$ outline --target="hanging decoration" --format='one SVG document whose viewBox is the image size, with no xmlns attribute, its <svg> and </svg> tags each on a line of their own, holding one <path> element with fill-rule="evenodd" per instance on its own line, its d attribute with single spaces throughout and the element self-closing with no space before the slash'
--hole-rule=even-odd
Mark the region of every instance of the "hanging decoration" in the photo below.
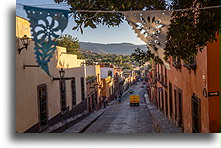
<svg viewBox="0 0 221 148">
<path fill-rule="evenodd" d="M 56 49 L 56 45 L 55 40 L 59 37 L 66 27 L 68 22 L 68 12 L 67 10 L 49 9 L 39 8 L 27 6 L 24 6 L 25 12 L 26 10 L 27 15 L 30 20 L 31 28 L 32 35 L 35 46 L 34 49 L 35 51 L 36 61 L 41 68 L 50 76 L 50 74 L 48 64 L 53 56 L 54 53 Z"/>
<path fill-rule="evenodd" d="M 149 49 L 154 56 L 159 57 L 162 61 L 168 70 L 169 69 L 170 69 L 169 65 L 164 59 L 165 55 L 164 54 L 165 50 L 164 49 L 166 46 L 166 38 L 168 30 L 170 23 L 172 12 L 170 11 L 164 11 L 158 10 L 154 10 L 152 11 L 132 11 L 122 12 L 125 16 L 132 28 L 140 39 L 146 43 L 149 48 Z"/>
</svg>

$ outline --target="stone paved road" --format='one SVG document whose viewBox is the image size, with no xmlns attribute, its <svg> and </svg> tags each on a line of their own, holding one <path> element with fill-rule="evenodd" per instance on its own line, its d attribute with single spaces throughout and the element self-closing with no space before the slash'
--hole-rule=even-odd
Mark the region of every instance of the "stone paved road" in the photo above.
<svg viewBox="0 0 221 148">
<path fill-rule="evenodd" d="M 140 106 L 130 106 L 129 101 L 129 93 L 123 97 L 122 101 L 121 103 L 117 103 L 107 109 L 107 111 L 100 117 L 89 127 L 86 129 L 84 133 L 151 133 L 156 132 L 152 124 L 152 120 L 150 114 L 147 109 L 143 98 L 144 88 L 139 87 L 143 84 L 139 83 L 133 89 L 137 95 L 137 92 L 141 97 L 141 99 Z"/>
</svg>

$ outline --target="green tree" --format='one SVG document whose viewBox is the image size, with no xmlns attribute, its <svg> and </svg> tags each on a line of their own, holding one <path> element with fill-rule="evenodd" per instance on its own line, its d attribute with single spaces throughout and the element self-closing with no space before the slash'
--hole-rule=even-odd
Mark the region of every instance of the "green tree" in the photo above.
<svg viewBox="0 0 221 148">
<path fill-rule="evenodd" d="M 220 2 L 217 0 L 158 0 L 118 0 L 120 1 L 112 0 L 53 0 L 57 3 L 65 2 L 72 7 L 70 9 L 76 23 L 76 25 L 72 28 L 79 30 L 83 33 L 83 28 L 89 27 L 94 28 L 100 24 L 105 25 L 111 27 L 119 26 L 125 19 L 124 15 L 120 13 L 93 13 L 74 11 L 77 10 L 94 10 L 119 11 L 142 10 L 165 9 L 183 9 L 197 7 L 201 8 L 202 7 L 220 5 Z M 215 37 L 216 33 L 218 33 L 220 27 L 219 22 L 219 9 L 210 9 L 200 10 L 194 9 L 196 10 L 178 11 L 180 12 L 174 11 L 172 16 L 173 18 L 169 30 L 167 37 L 167 42 L 165 50 L 166 59 L 170 56 L 183 58 L 182 59 L 187 61 L 191 55 L 197 55 L 198 51 L 202 51 L 204 46 L 209 42 L 216 40 Z M 147 58 L 153 55 L 146 53 L 140 52 L 142 58 L 146 54 Z M 163 62 L 157 57 L 153 59 L 161 63 Z M 170 1 L 169 5 L 165 4 Z"/>
<path fill-rule="evenodd" d="M 155 63 L 163 64 L 162 61 L 163 60 L 161 60 L 157 57 L 156 57 L 152 54 L 151 53 L 149 50 L 145 51 L 138 48 L 134 50 L 136 51 L 130 55 L 134 58 L 135 62 L 136 60 L 139 64 L 139 66 L 140 66 L 144 65 L 147 61 L 151 61 L 151 60 L 155 61 Z"/>
<path fill-rule="evenodd" d="M 73 27 L 74 31 L 76 29 L 81 31 L 83 34 L 83 28 L 89 27 L 94 28 L 96 28 L 96 25 L 102 24 L 103 25 L 107 25 L 105 26 L 112 27 L 119 26 L 125 19 L 124 15 L 120 13 L 99 13 L 93 12 L 95 13 L 82 12 L 74 11 L 77 10 L 96 10 L 117 11 L 134 10 L 155 9 L 165 9 L 166 5 L 165 0 L 53 0 L 57 3 L 65 2 L 66 3 L 72 7 L 70 9 L 76 23 L 76 26 Z"/>
<path fill-rule="evenodd" d="M 167 37 L 167 42 L 165 50 L 166 58 L 170 56 L 179 57 L 185 61 L 188 61 L 189 57 L 192 56 L 197 55 L 198 52 L 203 50 L 203 48 L 208 42 L 212 42 L 217 39 L 215 38 L 217 33 L 218 35 L 220 26 L 219 21 L 219 9 L 215 8 L 217 9 L 213 9 L 197 10 L 197 9 L 189 11 L 180 11 L 178 12 L 174 11 L 172 16 L 173 16 Z M 172 7 L 174 9 L 181 9 L 194 7 L 198 7 L 217 6 L 221 3 L 217 0 L 173 0 Z"/>
<path fill-rule="evenodd" d="M 74 54 L 76 54 L 77 55 L 79 59 L 83 59 L 84 57 L 79 50 L 80 46 L 79 44 L 79 40 L 78 39 L 73 37 L 70 35 L 64 35 L 60 37 L 59 37 L 57 41 L 55 42 L 60 46 L 65 47 L 67 49 L 67 53 Z"/>
<path fill-rule="evenodd" d="M 123 70 L 132 70 L 133 69 L 132 65 L 131 65 L 127 63 L 122 63 L 121 62 L 120 67 L 122 67 Z"/>
</svg>

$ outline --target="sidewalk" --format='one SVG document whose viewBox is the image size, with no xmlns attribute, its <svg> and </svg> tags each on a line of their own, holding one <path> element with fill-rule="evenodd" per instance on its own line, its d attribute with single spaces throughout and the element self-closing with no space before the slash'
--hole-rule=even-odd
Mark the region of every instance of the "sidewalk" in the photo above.
<svg viewBox="0 0 221 148">
<path fill-rule="evenodd" d="M 154 125 L 157 131 L 157 132 L 162 133 L 182 133 L 182 129 L 177 127 L 163 114 L 156 108 L 156 106 L 149 102 L 148 96 L 146 99 L 146 105 L 151 115 L 153 122 Z"/>
<path fill-rule="evenodd" d="M 83 133 L 87 128 L 88 127 L 94 122 L 105 112 L 108 107 L 105 109 L 101 109 L 92 113 L 89 115 L 84 119 L 75 124 L 63 132 L 64 133 Z"/>
</svg>

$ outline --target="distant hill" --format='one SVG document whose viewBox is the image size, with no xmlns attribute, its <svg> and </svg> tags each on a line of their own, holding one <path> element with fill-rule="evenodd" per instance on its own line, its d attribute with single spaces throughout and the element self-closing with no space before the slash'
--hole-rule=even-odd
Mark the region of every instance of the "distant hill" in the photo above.
<svg viewBox="0 0 221 148">
<path fill-rule="evenodd" d="M 119 43 L 103 44 L 99 43 L 83 42 L 79 42 L 80 46 L 81 49 L 85 49 L 90 50 L 95 52 L 104 53 L 118 54 L 125 55 L 129 55 L 134 52 L 135 49 L 138 48 L 145 50 L 147 50 L 146 45 L 136 45 L 129 43 Z"/>
</svg>

